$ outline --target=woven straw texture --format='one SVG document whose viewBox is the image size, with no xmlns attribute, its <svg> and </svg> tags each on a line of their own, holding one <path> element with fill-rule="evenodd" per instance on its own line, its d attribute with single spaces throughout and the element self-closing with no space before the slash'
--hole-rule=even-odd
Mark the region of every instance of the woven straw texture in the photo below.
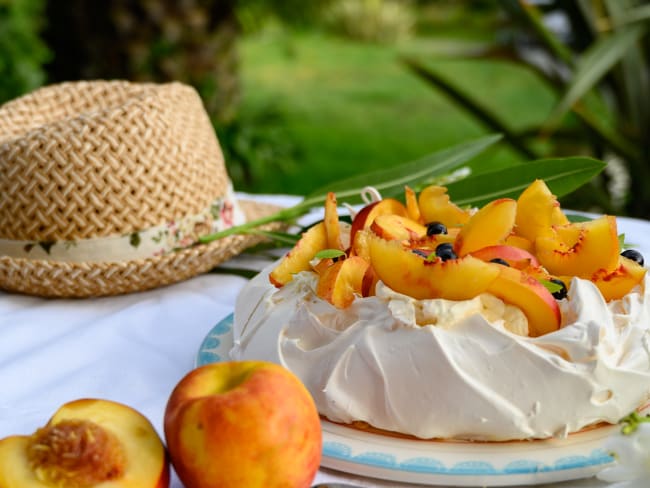
<svg viewBox="0 0 650 488">
<path fill-rule="evenodd" d="M 199 212 L 224 191 L 228 181 L 222 154 L 212 126 L 196 91 L 191 87 L 178 83 L 162 84 L 137 84 L 121 81 L 68 82 L 43 88 L 0 107 L 0 238 L 42 241 L 78 239 L 128 233 Z"/>
<path fill-rule="evenodd" d="M 0 238 L 33 241 L 75 240 L 135 232 L 200 212 L 225 193 L 229 180 L 218 141 L 200 98 L 193 88 L 179 83 L 139 84 L 122 81 L 66 82 L 44 88 L 0 106 Z M 52 297 L 82 297 L 121 294 L 149 289 L 183 280 L 208 270 L 260 241 L 260 236 L 231 236 L 203 246 L 199 245 L 161 257 L 120 262 L 76 263 L 0 257 L 0 290 Z M 276 207 L 245 201 L 240 203 L 249 220 L 276 212 Z"/>
</svg>

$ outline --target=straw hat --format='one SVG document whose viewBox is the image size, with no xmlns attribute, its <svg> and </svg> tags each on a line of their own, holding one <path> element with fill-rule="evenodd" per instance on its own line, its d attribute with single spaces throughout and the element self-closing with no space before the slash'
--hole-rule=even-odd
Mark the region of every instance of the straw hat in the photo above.
<svg viewBox="0 0 650 488">
<path fill-rule="evenodd" d="M 0 106 L 0 289 L 36 295 L 78 297 L 119 294 L 148 289 L 183 280 L 208 270 L 261 240 L 258 236 L 240 235 L 198 245 L 197 237 L 274 212 L 278 208 L 235 199 L 215 133 L 196 90 L 180 83 L 146 84 L 115 81 L 67 82 L 49 86 Z"/>
</svg>

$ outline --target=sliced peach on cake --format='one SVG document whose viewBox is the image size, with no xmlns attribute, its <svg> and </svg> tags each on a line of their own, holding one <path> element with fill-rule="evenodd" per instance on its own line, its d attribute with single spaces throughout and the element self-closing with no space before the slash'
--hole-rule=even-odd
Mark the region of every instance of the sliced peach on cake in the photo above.
<svg viewBox="0 0 650 488">
<path fill-rule="evenodd" d="M 341 237 L 341 232 L 337 207 L 337 200 L 335 194 L 332 192 L 328 192 L 325 202 L 324 216 L 324 220 L 323 220 L 327 237 L 327 247 L 330 249 L 334 249 L 343 250 L 344 248 Z"/>
<path fill-rule="evenodd" d="M 458 256 L 462 256 L 482 248 L 493 245 L 502 244 L 511 233 L 514 226 L 517 204 L 515 200 L 506 198 L 502 198 L 493 201 L 487 204 L 476 213 L 463 225 L 454 242 L 454 250 Z"/>
<path fill-rule="evenodd" d="M 528 320 L 529 335 L 534 337 L 542 335 L 559 329 L 561 322 L 561 312 L 555 299 L 549 291 L 536 279 L 521 271 L 511 267 L 501 266 L 499 274 L 489 285 L 487 291 L 501 299 L 506 303 L 520 308 Z"/>
<path fill-rule="evenodd" d="M 125 405 L 106 400 L 84 399 L 67 403 L 58 410 L 44 427 L 40 428 L 32 435 L 15 435 L 0 440 L 0 486 L 8 488 L 80 487 L 145 488 L 166 488 L 169 484 L 169 464 L 163 443 L 150 422 L 140 413 Z"/>
<path fill-rule="evenodd" d="M 600 270 L 593 274 L 590 279 L 598 288 L 606 301 L 619 299 L 625 296 L 645 278 L 646 269 L 634 261 L 623 256 L 620 256 L 618 265 L 611 273 L 604 270 Z"/>
<path fill-rule="evenodd" d="M 453 300 L 463 300 L 472 298 L 486 290 L 488 286 L 496 277 L 499 273 L 498 266 L 484 262 L 471 256 L 443 261 L 441 258 L 427 259 L 410 249 L 403 247 L 399 241 L 388 241 L 372 235 L 368 238 L 371 262 L 378 279 L 395 291 L 417 299 L 442 298 Z"/>
<path fill-rule="evenodd" d="M 617 233 L 616 219 L 612 216 L 604 216 L 591 221 L 567 224 L 555 227 L 552 235 L 536 238 L 535 243 L 536 255 L 542 265 L 552 274 L 577 276 L 587 278 L 600 269 L 610 272 L 616 268 L 619 260 L 619 243 Z"/>
<path fill-rule="evenodd" d="M 368 262 L 360 257 L 353 256 L 346 259 L 340 260 L 336 262 L 326 269 L 320 276 L 317 286 L 316 292 L 318 296 L 328 301 L 338 308 L 346 308 L 351 304 L 356 296 L 362 296 L 367 293 L 372 282 L 370 278 L 366 278 L 370 266 Z"/>
<path fill-rule="evenodd" d="M 460 230 L 460 228 L 456 227 L 454 228 L 450 228 L 446 234 L 441 234 L 427 235 L 417 239 L 413 239 L 408 242 L 408 246 L 412 249 L 423 249 L 434 250 L 439 244 L 446 243 L 454 244 L 453 243 Z"/>
<path fill-rule="evenodd" d="M 418 203 L 417 196 L 414 190 L 407 186 L 405 186 L 405 199 L 407 214 L 409 218 L 419 223 L 423 222 Z"/>
<path fill-rule="evenodd" d="M 350 240 L 353 245 L 356 233 L 361 230 L 370 228 L 376 217 L 380 215 L 388 215 L 392 214 L 404 217 L 408 217 L 408 213 L 406 208 L 400 201 L 390 198 L 386 198 L 375 202 L 371 203 L 363 207 L 355 216 L 352 222 L 350 233 Z"/>
<path fill-rule="evenodd" d="M 314 257 L 317 252 L 327 248 L 328 244 L 327 232 L 324 222 L 320 222 L 306 231 L 295 245 L 284 257 L 276 267 L 271 272 L 269 276 L 271 283 L 277 287 L 281 287 L 291 281 L 295 273 L 310 270 L 310 262 Z"/>
<path fill-rule="evenodd" d="M 469 212 L 460 208 L 451 201 L 446 188 L 441 186 L 432 185 L 423 189 L 420 193 L 418 199 L 418 205 L 422 217 L 422 221 L 426 223 L 433 222 L 440 222 L 449 228 L 458 226 L 463 224 L 469 220 L 470 216 Z"/>
<path fill-rule="evenodd" d="M 536 257 L 527 251 L 516 247 L 505 245 L 494 245 L 479 249 L 470 253 L 474 257 L 488 262 L 496 260 L 503 260 L 510 266 L 520 270 L 530 267 L 537 267 L 540 265 Z"/>
<path fill-rule="evenodd" d="M 560 205 L 556 197 L 551 192 L 544 181 L 540 179 L 536 180 L 524 190 L 517 200 L 516 233 L 521 236 L 533 242 L 537 237 L 549 235 L 552 231 L 552 226 L 557 225 L 565 225 L 569 223 L 568 219 L 560 209 Z"/>
<path fill-rule="evenodd" d="M 523 237 L 516 234 L 511 234 L 505 239 L 504 244 L 522 249 L 531 253 L 535 252 L 534 251 L 534 246 L 533 242 L 528 239 Z"/>
<path fill-rule="evenodd" d="M 408 241 L 421 239 L 427 235 L 427 228 L 421 224 L 409 218 L 393 214 L 376 216 L 370 228 L 372 231 L 380 237 L 387 240 L 406 240 Z"/>
</svg>

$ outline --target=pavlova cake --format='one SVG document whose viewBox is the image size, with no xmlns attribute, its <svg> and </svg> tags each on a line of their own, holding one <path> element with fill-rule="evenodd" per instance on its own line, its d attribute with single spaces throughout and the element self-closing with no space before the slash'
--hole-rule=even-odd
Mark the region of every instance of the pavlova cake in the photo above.
<svg viewBox="0 0 650 488">
<path fill-rule="evenodd" d="M 300 377 L 312 394 L 321 415 L 330 420 L 418 437 L 494 441 L 559 437 L 604 422 L 614 423 L 645 404 L 650 392 L 650 290 L 642 256 L 634 250 L 622 251 L 615 217 L 606 216 L 576 223 L 569 220 L 544 182 L 537 179 L 516 199 L 498 199 L 474 211 L 462 209 L 451 202 L 444 187 L 428 186 L 418 194 L 407 188 L 404 202 L 382 198 L 363 207 L 348 225 L 339 221 L 335 194 L 327 195 L 324 220 L 307 230 L 289 253 L 250 282 L 240 294 L 235 311 L 233 359 L 262 359 L 280 363 Z"/>
</svg>

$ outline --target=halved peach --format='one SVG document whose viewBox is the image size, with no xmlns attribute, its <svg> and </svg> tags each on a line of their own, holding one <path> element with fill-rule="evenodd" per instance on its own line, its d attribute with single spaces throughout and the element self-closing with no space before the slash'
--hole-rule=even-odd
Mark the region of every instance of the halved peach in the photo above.
<svg viewBox="0 0 650 488">
<path fill-rule="evenodd" d="M 538 280 L 515 268 L 500 266 L 500 273 L 489 285 L 487 291 L 500 298 L 507 303 L 519 307 L 528 319 L 529 335 L 533 337 L 539 336 L 559 329 L 561 322 L 561 314 L 558 304 L 552 295 Z"/>
<path fill-rule="evenodd" d="M 551 192 L 544 181 L 537 179 L 530 184 L 521 194 L 517 200 L 516 233 L 534 242 L 537 237 L 543 236 L 547 236 L 551 234 L 553 225 L 565 225 L 569 223 L 568 219 L 560 209 L 560 205 L 556 197 Z"/>
<path fill-rule="evenodd" d="M 302 235 L 300 239 L 271 272 L 269 275 L 269 279 L 272 284 L 278 288 L 283 286 L 292 280 L 294 274 L 302 271 L 306 271 L 310 269 L 310 262 L 314 257 L 317 252 L 327 248 L 328 243 L 327 234 L 324 222 L 320 222 L 310 228 Z"/>
<path fill-rule="evenodd" d="M 502 198 L 490 202 L 483 207 L 476 213 L 463 225 L 454 242 L 454 249 L 457 255 L 462 256 L 482 248 L 493 245 L 502 244 L 511 233 L 514 226 L 517 204 L 515 200 L 506 198 Z"/>
<path fill-rule="evenodd" d="M 499 273 L 498 265 L 486 263 L 471 256 L 444 261 L 439 258 L 432 260 L 425 259 L 411 249 L 405 248 L 397 241 L 387 241 L 371 234 L 368 239 L 371 262 L 375 272 L 380 280 L 395 291 L 417 299 L 442 298 L 453 300 L 459 300 L 470 299 L 483 292 Z"/>
<path fill-rule="evenodd" d="M 350 233 L 350 242 L 354 244 L 354 239 L 356 234 L 359 230 L 371 228 L 370 227 L 377 216 L 393 214 L 405 217 L 409 216 L 407 210 L 403 204 L 397 200 L 390 198 L 386 198 L 379 201 L 371 203 L 365 206 L 357 213 L 352 222 Z"/>
<path fill-rule="evenodd" d="M 470 253 L 472 256 L 488 262 L 494 259 L 502 259 L 508 263 L 508 265 L 517 269 L 522 270 L 530 266 L 535 267 L 540 265 L 536 257 L 527 251 L 516 247 L 505 245 L 494 245 L 479 249 Z"/>
<path fill-rule="evenodd" d="M 618 266 L 611 273 L 604 270 L 600 270 L 593 274 L 590 279 L 598 288 L 606 301 L 620 299 L 626 295 L 645 278 L 646 269 L 634 261 L 621 255 Z"/>
<path fill-rule="evenodd" d="M 421 224 L 409 218 L 393 214 L 376 216 L 370 228 L 377 235 L 387 240 L 416 240 L 425 237 L 427 232 L 427 228 Z"/>
<path fill-rule="evenodd" d="M 163 443 L 151 423 L 140 413 L 125 405 L 107 400 L 84 399 L 66 403 L 54 414 L 45 427 L 38 429 L 34 434 L 10 436 L 0 440 L 0 487 L 36 488 L 53 487 L 152 488 L 165 488 L 169 486 L 169 463 Z"/>
<path fill-rule="evenodd" d="M 432 185 L 423 189 L 420 193 L 418 199 L 418 206 L 424 223 L 436 222 L 440 222 L 449 228 L 459 226 L 468 221 L 470 216 L 469 212 L 460 208 L 451 201 L 446 188 L 441 186 Z"/>
<path fill-rule="evenodd" d="M 407 186 L 405 186 L 405 199 L 407 214 L 409 218 L 417 222 L 421 223 L 423 222 L 419 207 L 418 205 L 417 196 L 414 190 Z"/>
<path fill-rule="evenodd" d="M 364 284 L 369 287 L 372 283 L 364 280 L 371 265 L 362 258 L 357 256 L 353 256 L 346 259 L 337 261 L 329 267 L 321 274 L 318 282 L 316 291 L 317 295 L 338 308 L 346 308 L 352 303 L 356 296 L 363 296 L 368 289 L 364 290 Z"/>
<path fill-rule="evenodd" d="M 587 278 L 600 269 L 610 272 L 616 268 L 619 260 L 619 245 L 616 220 L 614 216 L 604 216 L 591 221 L 567 224 L 562 226 L 557 226 L 552 234 L 544 237 L 538 237 L 535 241 L 536 255 L 542 265 L 552 274 L 577 276 Z"/>
</svg>

